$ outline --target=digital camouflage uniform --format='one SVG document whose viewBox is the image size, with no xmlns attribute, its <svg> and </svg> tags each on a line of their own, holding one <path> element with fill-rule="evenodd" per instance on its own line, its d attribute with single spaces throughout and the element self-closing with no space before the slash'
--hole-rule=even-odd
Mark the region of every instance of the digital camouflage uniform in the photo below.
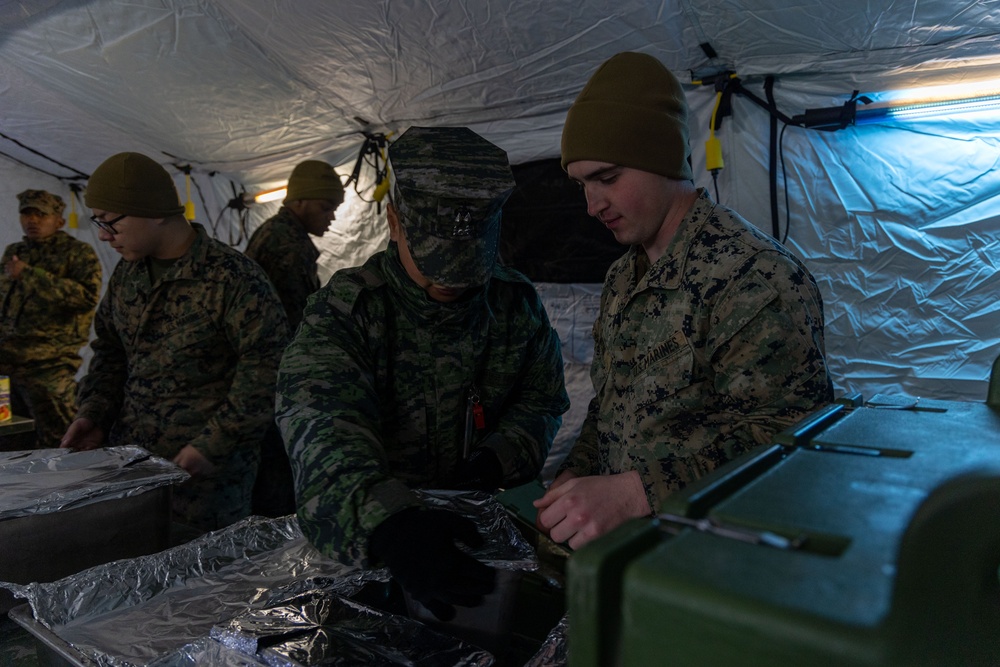
<svg viewBox="0 0 1000 667">
<path fill-rule="evenodd" d="M 82 362 L 79 352 L 88 342 L 91 324 L 100 295 L 102 280 L 101 266 L 92 246 L 58 230 L 54 235 L 42 240 L 27 239 L 7 246 L 0 263 L 2 267 L 15 255 L 28 265 L 15 281 L 0 272 L 0 374 L 10 376 L 12 400 L 16 413 L 35 419 L 36 447 L 57 447 L 75 413 L 76 373 Z M 25 407 L 31 412 L 22 414 Z"/>
<path fill-rule="evenodd" d="M 174 511 L 184 521 L 203 530 L 219 528 L 247 515 L 261 437 L 272 418 L 275 377 L 280 356 L 288 336 L 286 320 L 277 297 L 262 270 L 242 254 L 209 237 L 201 225 L 192 224 L 198 235 L 189 250 L 151 285 L 148 258 L 134 262 L 119 262 L 96 314 L 92 364 L 80 387 L 78 416 L 91 419 L 108 434 L 108 445 L 137 445 L 171 461 L 185 445 L 193 445 L 217 467 L 215 475 L 187 483 L 174 490 Z"/>
<path fill-rule="evenodd" d="M 300 321 L 309 295 L 320 288 L 316 262 L 320 255 L 302 224 L 288 208 L 282 207 L 277 214 L 268 219 L 255 231 L 244 253 L 261 266 L 273 284 L 284 307 L 291 331 L 295 331 Z"/>
<path fill-rule="evenodd" d="M 262 267 L 276 290 L 285 310 L 291 333 L 297 329 L 309 295 L 319 288 L 317 261 L 320 255 L 303 225 L 290 209 L 282 206 L 278 213 L 267 220 L 255 231 L 244 253 Z M 295 502 L 292 475 L 288 458 L 276 426 L 271 424 L 261 446 L 261 462 L 253 492 L 253 514 L 275 517 L 295 513 Z"/>
<path fill-rule="evenodd" d="M 489 283 L 467 300 L 455 303 L 431 303 L 400 266 L 396 244 L 387 249 L 371 258 L 361 267 L 339 271 L 310 301 L 302 325 L 283 358 L 278 380 L 276 415 L 295 473 L 300 523 L 309 540 L 327 554 L 348 563 L 364 562 L 368 533 L 390 515 L 418 503 L 410 488 L 448 488 L 461 459 L 469 390 L 477 386 L 487 425 L 475 442 L 494 449 L 502 463 L 505 485 L 515 486 L 537 477 L 568 404 L 564 387 L 559 340 L 532 285 L 520 273 L 497 266 Z"/>
<path fill-rule="evenodd" d="M 744 452 L 770 441 L 771 436 L 834 397 L 825 363 L 821 296 L 811 275 L 786 249 L 701 191 L 663 256 L 650 267 L 644 252 L 635 246 L 609 269 L 602 293 L 600 314 L 594 326 L 595 351 L 591 374 L 596 392 L 580 435 L 562 467 L 579 476 L 639 471 L 651 508 L 657 512 L 666 496 Z"/>
</svg>

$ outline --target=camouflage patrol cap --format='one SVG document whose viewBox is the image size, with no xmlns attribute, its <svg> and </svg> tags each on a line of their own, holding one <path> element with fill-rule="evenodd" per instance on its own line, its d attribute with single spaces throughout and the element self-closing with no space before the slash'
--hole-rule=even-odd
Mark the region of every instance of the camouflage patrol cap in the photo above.
<svg viewBox="0 0 1000 667">
<path fill-rule="evenodd" d="M 506 153 L 468 128 L 460 127 L 411 127 L 389 146 L 389 158 L 394 206 L 399 213 L 410 252 L 420 272 L 435 283 L 448 286 L 471 286 L 484 284 L 489 279 L 497 259 L 502 207 L 515 185 Z"/>
<path fill-rule="evenodd" d="M 25 211 L 26 209 L 33 208 L 47 215 L 56 215 L 61 216 L 65 209 L 66 205 L 61 197 L 43 190 L 36 190 L 30 189 L 22 192 L 17 195 L 19 202 L 19 212 Z"/>
</svg>

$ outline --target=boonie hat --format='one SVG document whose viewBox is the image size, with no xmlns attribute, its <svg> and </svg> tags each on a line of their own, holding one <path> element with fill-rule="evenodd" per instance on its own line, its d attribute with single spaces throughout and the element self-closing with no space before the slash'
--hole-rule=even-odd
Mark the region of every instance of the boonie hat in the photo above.
<svg viewBox="0 0 1000 667">
<path fill-rule="evenodd" d="M 307 160 L 297 165 L 293 170 L 289 178 L 284 203 L 300 200 L 328 200 L 340 203 L 344 200 L 344 189 L 340 179 L 333 167 L 325 162 L 317 160 Z"/>
<path fill-rule="evenodd" d="M 389 146 L 389 163 L 394 205 L 400 215 L 411 256 L 422 274 L 435 283 L 446 286 L 481 286 L 489 279 L 497 260 L 502 208 L 515 186 L 506 152 L 466 127 L 411 127 Z"/>
<path fill-rule="evenodd" d="M 19 213 L 25 211 L 26 209 L 33 208 L 47 215 L 61 215 L 65 209 L 66 205 L 61 197 L 43 190 L 28 189 L 18 194 L 17 196 L 19 203 Z"/>
</svg>

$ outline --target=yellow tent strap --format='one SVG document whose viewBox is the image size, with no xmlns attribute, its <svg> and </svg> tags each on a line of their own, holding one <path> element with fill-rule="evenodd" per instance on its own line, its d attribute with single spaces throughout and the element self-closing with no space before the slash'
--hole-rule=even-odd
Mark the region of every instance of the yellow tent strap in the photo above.
<svg viewBox="0 0 1000 667">
<path fill-rule="evenodd" d="M 185 204 L 184 216 L 189 221 L 194 221 L 196 216 L 195 206 L 191 198 L 191 182 L 190 171 L 185 172 L 186 190 L 186 196 L 187 198 Z"/>
<path fill-rule="evenodd" d="M 78 215 L 76 211 L 76 196 L 75 192 L 71 191 L 70 196 L 71 211 L 68 217 L 68 225 L 70 229 L 78 229 Z"/>
</svg>

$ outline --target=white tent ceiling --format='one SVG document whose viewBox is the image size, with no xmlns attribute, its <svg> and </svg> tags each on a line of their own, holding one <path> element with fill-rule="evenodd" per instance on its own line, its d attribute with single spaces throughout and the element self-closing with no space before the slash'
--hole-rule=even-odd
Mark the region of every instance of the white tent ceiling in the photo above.
<svg viewBox="0 0 1000 667">
<path fill-rule="evenodd" d="M 251 191 L 278 185 L 301 158 L 325 158 L 349 172 L 365 132 L 395 134 L 412 125 L 468 125 L 507 150 L 514 164 L 557 155 L 565 111 L 590 74 L 606 57 L 623 50 L 653 53 L 685 81 L 726 68 L 761 96 L 764 77 L 774 75 L 776 105 L 787 115 L 843 103 L 855 89 L 867 94 L 1000 77 L 1000 2 L 757 0 L 552 0 L 384 0 L 377 2 L 314 0 L 0 0 L 0 205 L 9 207 L 0 242 L 18 240 L 13 195 L 29 186 L 61 191 L 115 152 L 138 149 L 177 171 L 178 164 L 192 169 L 199 218 L 236 246 L 246 242 L 230 226 L 237 216 L 223 208 L 236 187 Z M 788 190 L 789 246 L 807 262 L 821 284 L 827 308 L 827 347 L 839 391 L 901 391 L 915 395 L 982 400 L 989 364 L 1000 351 L 998 169 L 1000 120 L 994 115 L 921 124 L 850 128 L 833 133 L 789 127 L 781 146 L 787 180 L 777 182 L 783 225 Z M 721 200 L 770 232 L 768 116 L 761 108 L 738 96 L 721 130 L 726 162 L 718 183 Z M 324 271 L 359 262 L 384 242 L 384 227 L 374 206 L 352 197 L 338 212 L 338 225 L 322 240 Z M 698 183 L 711 186 L 702 150 L 714 101 L 712 89 L 691 85 L 692 143 Z M 85 224 L 72 233 L 100 245 Z M 252 225 L 274 210 L 260 207 L 251 213 Z M 710 59 L 701 45 L 710 44 L 718 56 Z"/>
</svg>

